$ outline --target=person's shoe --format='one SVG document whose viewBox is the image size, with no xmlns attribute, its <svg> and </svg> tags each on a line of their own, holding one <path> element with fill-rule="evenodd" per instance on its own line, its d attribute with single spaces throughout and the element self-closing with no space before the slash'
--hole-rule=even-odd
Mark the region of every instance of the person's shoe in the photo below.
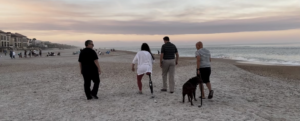
<svg viewBox="0 0 300 121">
<path fill-rule="evenodd" d="M 212 99 L 213 97 L 213 95 L 214 91 L 212 89 L 209 93 L 208 99 Z"/>
<path fill-rule="evenodd" d="M 92 98 L 95 99 L 99 99 L 97 96 L 93 95 L 92 94 Z"/>
<path fill-rule="evenodd" d="M 166 89 L 161 89 L 162 92 L 166 92 L 168 90 Z"/>
<path fill-rule="evenodd" d="M 87 98 L 87 100 L 92 100 L 94 98 Z"/>
<path fill-rule="evenodd" d="M 138 91 L 137 94 L 143 94 L 143 92 L 142 91 Z"/>
</svg>

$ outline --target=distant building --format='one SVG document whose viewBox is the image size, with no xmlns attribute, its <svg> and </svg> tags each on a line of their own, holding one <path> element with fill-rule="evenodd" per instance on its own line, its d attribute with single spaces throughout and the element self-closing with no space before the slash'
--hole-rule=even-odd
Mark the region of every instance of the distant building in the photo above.
<svg viewBox="0 0 300 121">
<path fill-rule="evenodd" d="M 0 40 L 1 42 L 0 47 L 3 48 L 8 48 L 10 43 L 9 42 L 10 37 L 7 36 L 10 35 L 4 32 L 5 31 L 0 30 Z"/>
<path fill-rule="evenodd" d="M 19 41 L 21 45 L 20 48 L 26 48 L 30 45 L 29 41 L 30 43 L 30 39 L 23 35 L 18 33 L 16 33 L 14 34 L 18 36 L 18 41 Z"/>
<path fill-rule="evenodd" d="M 28 37 L 19 33 L 3 32 L 5 31 L 0 30 L 0 47 L 2 50 L 5 49 L 10 49 L 8 48 L 15 49 L 22 49 L 26 48 L 32 44 L 32 40 L 28 38 L 26 38 Z"/>
</svg>

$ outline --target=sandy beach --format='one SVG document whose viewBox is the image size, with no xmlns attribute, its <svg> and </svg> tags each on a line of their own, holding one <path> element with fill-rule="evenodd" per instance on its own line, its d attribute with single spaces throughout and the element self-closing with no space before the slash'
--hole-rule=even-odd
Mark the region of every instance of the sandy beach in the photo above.
<svg viewBox="0 0 300 121">
<path fill-rule="evenodd" d="M 162 85 L 162 78 L 157 55 L 153 70 L 153 75 L 152 80 L 154 85 L 155 103 L 154 99 L 150 99 L 151 96 L 148 84 L 148 77 L 143 77 L 143 95 L 135 94 L 138 90 L 136 82 L 136 73 L 131 71 L 131 61 L 136 53 L 121 51 L 113 52 L 109 55 L 103 55 L 99 56 L 99 60 L 102 72 L 100 77 L 101 81 L 98 95 L 99 99 L 90 101 L 86 100 L 83 89 L 83 79 L 79 72 L 78 55 L 72 55 L 73 50 L 57 50 L 53 52 L 60 51 L 62 56 L 48 57 L 40 57 L 16 59 L 12 60 L 7 56 L 1 56 L 0 61 L 0 121 L 30 121 L 34 120 L 39 121 L 145 121 L 300 121 L 300 67 L 292 66 L 267 66 L 235 63 L 236 61 L 221 59 L 213 59 L 211 81 L 214 92 L 214 99 L 204 99 L 202 108 L 197 107 L 200 103 L 199 98 L 192 107 L 188 102 L 183 104 L 181 90 L 182 86 L 187 80 L 195 75 L 195 58 L 181 57 L 179 63 L 176 67 L 175 86 L 175 93 L 171 94 L 167 92 L 160 92 Z M 195 96 L 199 97 L 199 88 Z M 208 95 L 208 91 L 205 86 L 206 96 Z"/>
</svg>

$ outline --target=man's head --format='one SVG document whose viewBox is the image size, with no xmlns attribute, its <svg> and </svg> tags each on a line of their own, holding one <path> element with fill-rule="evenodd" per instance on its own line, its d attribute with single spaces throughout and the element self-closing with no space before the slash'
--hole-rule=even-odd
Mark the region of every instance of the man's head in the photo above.
<svg viewBox="0 0 300 121">
<path fill-rule="evenodd" d="M 203 48 L 203 43 L 200 41 L 196 43 L 196 47 L 198 51 L 200 49 Z"/>
<path fill-rule="evenodd" d="M 91 40 L 87 40 L 85 43 L 86 48 L 91 48 L 91 50 L 94 46 L 93 41 Z"/>
<path fill-rule="evenodd" d="M 168 36 L 165 36 L 163 39 L 165 43 L 169 42 L 170 40 Z"/>
</svg>

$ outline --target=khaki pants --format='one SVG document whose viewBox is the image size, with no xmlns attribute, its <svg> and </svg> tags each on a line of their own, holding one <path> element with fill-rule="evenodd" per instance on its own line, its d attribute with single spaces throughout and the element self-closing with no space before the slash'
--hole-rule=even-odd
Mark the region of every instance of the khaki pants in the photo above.
<svg viewBox="0 0 300 121">
<path fill-rule="evenodd" d="M 163 84 L 163 88 L 161 89 L 167 89 L 167 75 L 169 72 L 169 88 L 170 92 L 174 92 L 174 88 L 175 84 L 174 80 L 175 72 L 175 59 L 170 59 L 172 60 L 163 60 L 162 67 L 162 72 Z"/>
</svg>

